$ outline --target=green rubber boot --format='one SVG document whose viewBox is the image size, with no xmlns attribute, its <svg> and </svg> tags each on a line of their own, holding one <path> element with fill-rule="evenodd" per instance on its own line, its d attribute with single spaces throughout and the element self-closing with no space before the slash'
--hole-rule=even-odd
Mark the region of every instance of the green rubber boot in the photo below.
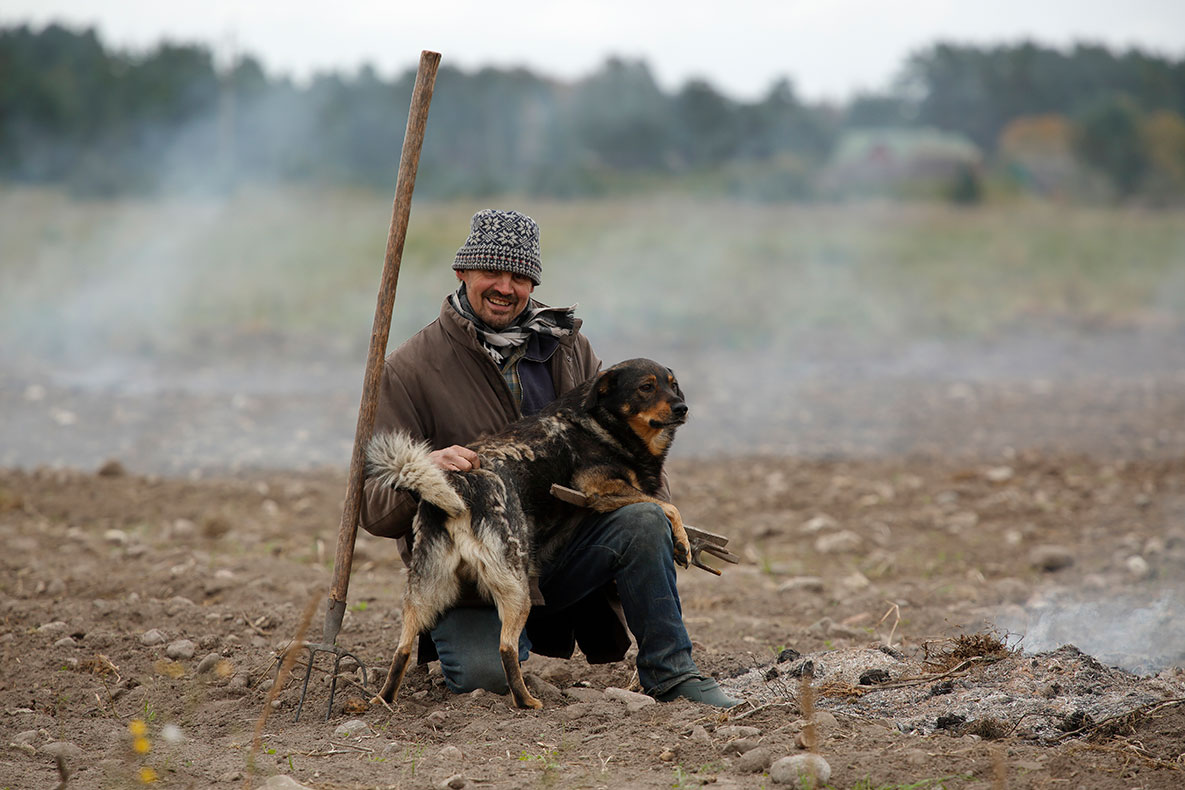
<svg viewBox="0 0 1185 790">
<path fill-rule="evenodd" d="M 731 698 L 724 693 L 715 680 L 704 677 L 694 677 L 683 681 L 670 689 L 656 696 L 659 701 L 670 702 L 680 698 L 688 699 L 692 701 L 723 708 L 730 708 L 741 703 L 741 700 Z"/>
</svg>

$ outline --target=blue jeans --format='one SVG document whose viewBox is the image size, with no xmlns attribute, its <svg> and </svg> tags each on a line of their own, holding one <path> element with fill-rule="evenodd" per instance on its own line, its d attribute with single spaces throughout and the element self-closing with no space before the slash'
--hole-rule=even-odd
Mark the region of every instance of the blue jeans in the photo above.
<svg viewBox="0 0 1185 790">
<path fill-rule="evenodd" d="M 658 695 L 687 679 L 701 674 L 691 658 L 691 643 L 684 626 L 677 589 L 670 523 L 658 505 L 645 503 L 626 506 L 606 514 L 591 514 L 581 523 L 568 546 L 541 570 L 540 585 L 549 613 L 561 612 L 615 580 L 628 626 L 638 645 L 637 666 L 640 683 L 647 694 Z M 458 694 L 480 688 L 504 695 L 508 690 L 498 652 L 500 621 L 494 607 L 457 607 L 445 613 L 431 632 L 448 688 Z M 531 645 L 524 629 L 519 646 L 520 660 L 525 662 Z"/>
</svg>

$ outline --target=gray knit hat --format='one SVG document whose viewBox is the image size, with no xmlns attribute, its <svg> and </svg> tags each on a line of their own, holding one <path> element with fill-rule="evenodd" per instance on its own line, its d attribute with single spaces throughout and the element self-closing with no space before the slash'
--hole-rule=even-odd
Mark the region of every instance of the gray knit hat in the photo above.
<svg viewBox="0 0 1185 790">
<path fill-rule="evenodd" d="M 464 244 L 457 252 L 453 266 L 453 270 L 480 269 L 504 271 L 527 276 L 537 285 L 541 283 L 540 235 L 538 226 L 532 218 L 514 210 L 503 211 L 492 209 L 487 209 L 476 212 L 472 219 L 470 233 Z"/>
</svg>

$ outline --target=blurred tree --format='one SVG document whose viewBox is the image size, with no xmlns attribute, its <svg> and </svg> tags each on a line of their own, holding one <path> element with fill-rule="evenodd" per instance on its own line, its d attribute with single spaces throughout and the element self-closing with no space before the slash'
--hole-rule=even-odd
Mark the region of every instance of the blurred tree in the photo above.
<svg viewBox="0 0 1185 790">
<path fill-rule="evenodd" d="M 1152 198 L 1163 201 L 1178 201 L 1185 197 L 1185 119 L 1179 114 L 1167 111 L 1160 111 L 1143 118 L 1140 129 L 1144 149 L 1149 163 L 1146 187 Z"/>
<path fill-rule="evenodd" d="M 1147 170 L 1148 161 L 1140 131 L 1140 116 L 1132 101 L 1125 97 L 1115 96 L 1099 100 L 1078 116 L 1075 145 L 1078 155 L 1083 161 L 1103 174 L 1120 197 L 1130 196 L 1137 189 Z"/>
<path fill-rule="evenodd" d="M 676 131 L 677 149 L 684 163 L 695 168 L 709 167 L 720 164 L 734 156 L 741 148 L 741 129 L 735 105 L 704 80 L 695 79 L 687 82 L 675 97 L 673 106 Z"/>
</svg>

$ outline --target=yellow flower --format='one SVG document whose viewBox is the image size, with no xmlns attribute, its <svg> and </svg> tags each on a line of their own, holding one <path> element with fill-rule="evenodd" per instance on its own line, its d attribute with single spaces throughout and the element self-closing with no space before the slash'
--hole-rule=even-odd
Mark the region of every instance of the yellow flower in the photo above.
<svg viewBox="0 0 1185 790">
<path fill-rule="evenodd" d="M 137 738 L 141 738 L 145 736 L 147 732 L 147 726 L 142 720 L 134 719 L 129 723 L 128 728 L 131 734 Z"/>
<path fill-rule="evenodd" d="M 145 766 L 140 769 L 139 774 L 139 778 L 142 783 L 149 784 L 157 781 L 157 773 L 150 767 Z"/>
<path fill-rule="evenodd" d="M 134 751 L 140 754 L 147 754 L 151 749 L 149 740 L 143 737 L 138 737 L 134 739 L 133 746 Z"/>
</svg>

